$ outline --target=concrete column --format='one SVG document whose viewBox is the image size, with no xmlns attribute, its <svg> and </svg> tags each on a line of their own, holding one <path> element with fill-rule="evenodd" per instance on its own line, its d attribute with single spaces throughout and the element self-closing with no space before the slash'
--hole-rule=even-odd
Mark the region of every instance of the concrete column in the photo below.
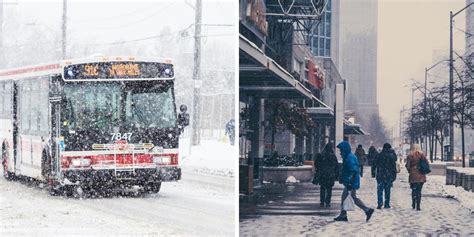
<svg viewBox="0 0 474 237">
<path fill-rule="evenodd" d="M 343 133 L 344 105 L 344 84 L 336 84 L 336 93 L 335 124 L 335 143 L 337 143 L 343 140 Z"/>
</svg>

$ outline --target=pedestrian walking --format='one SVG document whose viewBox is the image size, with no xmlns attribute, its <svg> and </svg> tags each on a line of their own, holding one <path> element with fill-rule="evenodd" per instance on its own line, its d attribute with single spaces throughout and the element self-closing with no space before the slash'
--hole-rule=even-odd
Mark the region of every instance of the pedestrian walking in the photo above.
<svg viewBox="0 0 474 237">
<path fill-rule="evenodd" d="M 412 208 L 417 210 L 421 210 L 420 206 L 422 194 L 421 195 L 422 188 L 426 180 L 426 175 L 420 170 L 422 162 L 429 164 L 424 153 L 423 153 L 419 144 L 413 144 L 410 152 L 407 157 L 406 167 L 408 171 L 409 175 L 409 179 L 410 187 L 412 190 Z"/>
<path fill-rule="evenodd" d="M 374 163 L 376 176 L 377 186 L 377 200 L 378 202 L 377 209 L 381 209 L 382 205 L 386 208 L 390 208 L 390 201 L 391 189 L 396 178 L 397 171 L 396 166 L 396 162 L 397 158 L 392 149 L 390 143 L 385 143 L 381 152 L 377 155 Z M 385 201 L 384 203 L 383 197 L 385 197 Z"/>
<path fill-rule="evenodd" d="M 340 151 L 343 160 L 342 167 L 342 171 L 340 181 L 344 186 L 341 198 L 341 211 L 338 217 L 333 220 L 338 221 L 348 221 L 347 212 L 344 208 L 344 202 L 349 195 L 349 192 L 353 200 L 355 205 L 362 209 L 366 215 L 366 221 L 369 221 L 374 211 L 374 209 L 368 207 L 357 197 L 356 192 L 360 187 L 360 180 L 359 173 L 360 171 L 358 161 L 356 156 L 352 153 L 350 145 L 347 141 L 343 141 L 336 146 Z"/>
<path fill-rule="evenodd" d="M 235 121 L 236 120 L 232 119 L 226 123 L 225 131 L 225 135 L 228 135 L 229 137 L 230 144 L 233 146 L 234 144 L 235 132 Z"/>
<path fill-rule="evenodd" d="M 332 189 L 336 180 L 338 179 L 339 174 L 339 170 L 337 158 L 334 152 L 332 143 L 328 143 L 324 148 L 321 154 L 317 156 L 315 161 L 316 171 L 315 175 L 317 180 L 320 185 L 320 206 L 323 207 L 323 206 L 330 207 L 331 205 Z"/>
<path fill-rule="evenodd" d="M 368 155 L 367 156 L 368 161 L 369 165 L 371 168 L 371 175 L 374 179 L 375 177 L 375 166 L 374 164 L 376 157 L 378 153 L 374 146 L 370 146 Z"/>
<path fill-rule="evenodd" d="M 363 177 L 363 168 L 365 164 L 366 160 L 366 155 L 365 151 L 362 146 L 363 145 L 359 144 L 355 152 L 355 154 L 357 157 L 359 165 L 360 172 L 360 176 Z"/>
</svg>

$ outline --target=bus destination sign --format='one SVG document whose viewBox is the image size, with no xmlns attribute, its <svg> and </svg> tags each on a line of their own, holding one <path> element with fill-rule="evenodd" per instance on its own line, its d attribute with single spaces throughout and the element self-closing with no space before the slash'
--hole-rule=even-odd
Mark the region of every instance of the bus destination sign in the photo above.
<svg viewBox="0 0 474 237">
<path fill-rule="evenodd" d="M 113 80 L 122 79 L 140 79 L 163 78 L 174 78 L 174 69 L 172 64 L 153 62 L 98 62 L 96 63 L 72 64 L 64 67 L 64 79 L 73 81 L 76 80 L 100 80 L 115 79 Z"/>
</svg>

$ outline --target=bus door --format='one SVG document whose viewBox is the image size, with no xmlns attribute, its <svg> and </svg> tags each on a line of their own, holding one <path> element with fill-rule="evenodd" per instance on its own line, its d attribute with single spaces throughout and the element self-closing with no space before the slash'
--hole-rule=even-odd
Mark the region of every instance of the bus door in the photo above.
<svg viewBox="0 0 474 237">
<path fill-rule="evenodd" d="M 19 148 L 18 145 L 18 138 L 19 140 L 18 131 L 18 121 L 19 123 L 18 116 L 18 107 L 19 97 L 18 82 L 13 82 L 13 163 L 15 174 L 17 170 L 19 171 L 17 163 L 18 152 L 17 152 Z"/>
<path fill-rule="evenodd" d="M 56 178 L 60 178 L 61 173 L 60 160 L 60 150 L 61 140 L 60 142 L 61 135 L 60 131 L 61 126 L 60 121 L 61 112 L 62 92 L 62 80 L 61 75 L 54 75 L 50 77 L 50 86 L 49 95 L 50 111 L 51 124 L 50 128 L 51 134 L 51 170 Z"/>
</svg>

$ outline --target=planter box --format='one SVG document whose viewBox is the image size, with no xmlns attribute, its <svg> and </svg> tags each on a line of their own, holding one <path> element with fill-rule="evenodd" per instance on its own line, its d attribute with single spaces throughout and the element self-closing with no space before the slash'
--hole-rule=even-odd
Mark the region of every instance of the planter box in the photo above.
<svg viewBox="0 0 474 237">
<path fill-rule="evenodd" d="M 313 170 L 313 166 L 309 165 L 303 165 L 305 166 L 291 167 L 263 167 L 263 181 L 267 182 L 278 183 L 285 183 L 288 177 L 292 176 L 300 182 L 311 182 L 313 178 L 314 174 Z"/>
</svg>

